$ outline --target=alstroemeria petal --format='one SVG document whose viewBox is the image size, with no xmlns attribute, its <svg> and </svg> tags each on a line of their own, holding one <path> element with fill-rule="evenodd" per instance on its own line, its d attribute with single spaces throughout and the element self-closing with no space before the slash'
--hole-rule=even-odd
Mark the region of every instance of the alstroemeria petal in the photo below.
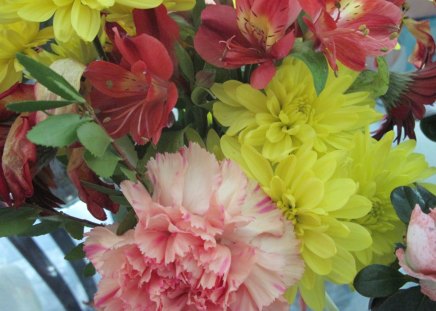
<svg viewBox="0 0 436 311">
<path fill-rule="evenodd" d="M 251 86 L 257 89 L 264 89 L 268 84 L 274 76 L 276 72 L 276 70 L 275 66 L 272 61 L 270 61 L 262 64 L 257 68 L 253 71 L 251 76 L 250 81 Z"/>
<path fill-rule="evenodd" d="M 85 77 L 90 80 L 92 85 L 101 92 L 109 96 L 117 98 L 122 98 L 132 96 L 145 95 L 148 87 L 144 80 L 142 80 L 131 72 L 118 65 L 103 61 L 95 61 L 88 66 L 85 73 Z"/>
</svg>

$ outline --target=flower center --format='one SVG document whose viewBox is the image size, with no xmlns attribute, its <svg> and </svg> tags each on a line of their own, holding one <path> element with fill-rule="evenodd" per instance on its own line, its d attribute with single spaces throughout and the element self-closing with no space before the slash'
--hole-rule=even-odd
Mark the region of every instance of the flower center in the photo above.
<svg viewBox="0 0 436 311">
<path fill-rule="evenodd" d="M 395 226 L 392 221 L 396 219 L 395 212 L 391 205 L 390 200 L 385 198 L 383 199 L 377 198 L 372 199 L 373 204 L 372 209 L 369 214 L 362 218 L 357 221 L 359 223 L 363 225 L 372 230 L 380 232 L 387 232 L 393 230 Z"/>
</svg>

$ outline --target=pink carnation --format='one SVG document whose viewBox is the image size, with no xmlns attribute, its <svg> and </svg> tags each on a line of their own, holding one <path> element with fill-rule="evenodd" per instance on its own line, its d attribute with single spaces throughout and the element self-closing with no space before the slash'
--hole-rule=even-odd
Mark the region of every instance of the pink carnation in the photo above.
<svg viewBox="0 0 436 311">
<path fill-rule="evenodd" d="M 154 190 L 152 198 L 142 184 L 124 181 L 121 186 L 123 192 L 137 213 L 139 221 L 136 227 L 122 236 L 116 236 L 112 228 L 96 228 L 91 231 L 85 244 L 85 251 L 102 277 L 95 299 L 95 305 L 102 310 L 238 310 L 288 310 L 289 306 L 280 298 L 285 290 L 296 283 L 302 275 L 304 268 L 299 252 L 299 245 L 295 237 L 292 224 L 283 219 L 280 212 L 257 184 L 248 180 L 236 164 L 227 160 L 220 163 L 211 155 L 197 145 L 192 145 L 175 154 L 160 154 L 146 165 Z"/>
</svg>

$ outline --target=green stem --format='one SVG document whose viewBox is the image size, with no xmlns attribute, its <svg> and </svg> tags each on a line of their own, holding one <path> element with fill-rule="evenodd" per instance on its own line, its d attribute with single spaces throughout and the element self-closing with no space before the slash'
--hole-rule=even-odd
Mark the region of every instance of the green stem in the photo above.
<svg viewBox="0 0 436 311">
<path fill-rule="evenodd" d="M 96 36 L 93 41 L 94 46 L 101 59 L 105 61 L 108 61 L 108 58 L 102 46 L 98 36 Z"/>
<path fill-rule="evenodd" d="M 328 293 L 324 294 L 326 295 L 326 310 L 329 311 L 339 311 L 339 309 L 331 298 Z"/>
<path fill-rule="evenodd" d="M 75 217 L 62 212 L 51 208 L 42 208 L 44 213 L 48 214 L 51 216 L 56 216 L 76 222 L 83 224 L 84 226 L 92 228 L 100 226 L 104 226 L 104 224 L 101 224 L 97 223 L 87 220 Z"/>
</svg>

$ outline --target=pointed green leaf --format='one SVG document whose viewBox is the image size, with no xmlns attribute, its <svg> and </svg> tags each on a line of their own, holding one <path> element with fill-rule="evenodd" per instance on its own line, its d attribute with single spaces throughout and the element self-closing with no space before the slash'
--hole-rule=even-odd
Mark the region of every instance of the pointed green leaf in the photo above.
<svg viewBox="0 0 436 311">
<path fill-rule="evenodd" d="M 16 56 L 18 60 L 23 66 L 28 73 L 35 79 L 49 90 L 67 100 L 71 100 L 75 101 L 79 103 L 85 103 L 86 101 L 74 87 L 70 84 L 60 75 L 48 67 L 25 55 L 21 53 L 17 53 Z"/>
<path fill-rule="evenodd" d="M 138 221 L 135 213 L 132 209 L 131 211 L 129 211 L 121 222 L 118 228 L 117 229 L 117 235 L 121 235 L 125 233 L 127 231 L 133 228 L 134 228 Z"/>
<path fill-rule="evenodd" d="M 21 233 L 20 236 L 33 236 L 31 237 L 44 235 L 50 233 L 54 231 L 60 227 L 62 223 L 58 221 L 55 221 L 42 219 L 39 223 L 35 224 L 27 230 Z"/>
<path fill-rule="evenodd" d="M 178 42 L 175 46 L 175 50 L 179 65 L 182 72 L 185 77 L 190 83 L 192 85 L 193 85 L 195 77 L 194 66 L 192 62 L 191 56 L 189 54 Z"/>
<path fill-rule="evenodd" d="M 65 229 L 74 239 L 79 240 L 83 239 L 84 227 L 84 225 L 75 221 L 68 220 L 64 220 L 64 227 Z"/>
<path fill-rule="evenodd" d="M 358 92 L 364 91 L 371 93 L 373 98 L 377 98 L 386 94 L 388 90 L 389 86 L 389 80 L 390 74 L 388 65 L 386 60 L 382 57 L 378 57 L 377 60 L 378 67 L 377 71 L 366 70 L 362 71 L 347 91 L 347 93 Z"/>
<path fill-rule="evenodd" d="M 96 157 L 100 157 L 104 155 L 109 145 L 113 140 L 112 139 L 101 126 L 93 122 L 89 122 L 82 125 L 77 129 L 77 134 L 78 138 L 82 145 Z"/>
<path fill-rule="evenodd" d="M 105 178 L 111 177 L 114 173 L 117 165 L 120 159 L 111 149 L 107 149 L 103 156 L 99 157 L 94 157 L 90 152 L 86 151 L 84 157 L 86 163 L 95 173 L 101 177 L 107 177 Z"/>
<path fill-rule="evenodd" d="M 37 218 L 38 213 L 38 209 L 23 206 L 19 208 L 8 208 L 4 207 L 0 208 L 0 237 L 12 236 L 20 234 L 30 229 Z"/>
<path fill-rule="evenodd" d="M 203 140 L 199 134 L 198 132 L 191 128 L 187 128 L 185 132 L 185 136 L 188 141 L 193 142 L 198 144 L 203 148 L 205 148 L 205 145 Z"/>
<path fill-rule="evenodd" d="M 136 177 L 136 172 L 133 171 L 129 169 L 123 165 L 119 165 L 121 166 L 119 167 L 122 172 L 126 177 L 127 178 L 131 181 L 136 182 L 137 178 Z"/>
<path fill-rule="evenodd" d="M 86 277 L 91 277 L 95 275 L 96 271 L 94 266 L 91 262 L 89 263 L 85 266 L 85 267 L 83 271 L 83 275 Z"/>
<path fill-rule="evenodd" d="M 80 243 L 65 255 L 64 259 L 69 260 L 67 261 L 78 260 L 83 259 L 85 256 L 86 255 L 83 249 L 83 243 Z"/>
<path fill-rule="evenodd" d="M 77 140 L 77 136 L 76 132 L 78 127 L 85 123 L 89 122 L 91 119 L 87 117 L 82 118 L 76 114 L 63 114 L 61 115 L 49 116 L 47 119 L 39 123 L 28 132 L 27 137 L 33 143 L 40 145 L 52 147 L 62 147 L 70 145 Z"/>
<path fill-rule="evenodd" d="M 84 180 L 80 180 L 81 184 L 87 188 L 89 188 L 95 190 L 104 194 L 111 195 L 120 195 L 121 192 L 110 188 L 98 185 L 88 182 Z"/>
<path fill-rule="evenodd" d="M 329 72 L 328 64 L 326 59 L 323 53 L 317 52 L 311 47 L 310 42 L 306 43 L 296 42 L 293 49 L 291 55 L 299 59 L 304 62 L 311 72 L 313 78 L 315 89 L 318 95 L 322 92 L 326 84 Z"/>
<path fill-rule="evenodd" d="M 123 158 L 128 160 L 127 161 L 134 167 L 136 167 L 138 162 L 138 155 L 135 149 L 135 147 L 131 139 L 127 136 L 127 135 L 115 140 L 115 143 L 118 147 L 118 149 Z"/>
<path fill-rule="evenodd" d="M 68 100 L 61 100 L 57 101 L 23 101 L 7 104 L 6 108 L 9 110 L 20 113 L 23 112 L 32 112 L 58 108 L 70 105 L 74 103 L 76 103 L 76 101 Z"/>
</svg>

